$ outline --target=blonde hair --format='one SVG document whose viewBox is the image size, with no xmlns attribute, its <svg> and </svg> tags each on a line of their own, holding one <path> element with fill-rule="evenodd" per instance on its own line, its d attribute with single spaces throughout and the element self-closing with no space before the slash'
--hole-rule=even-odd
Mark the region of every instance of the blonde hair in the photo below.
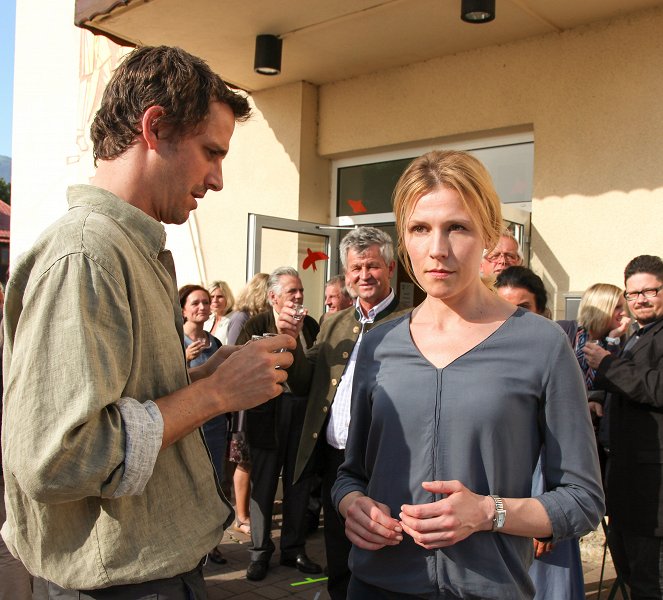
<svg viewBox="0 0 663 600">
<path fill-rule="evenodd" d="M 224 315 L 229 313 L 233 308 L 235 303 L 235 299 L 233 294 L 227 282 L 220 280 L 216 280 L 209 283 L 208 290 L 211 295 L 215 289 L 221 289 L 227 303 L 226 308 Z"/>
<path fill-rule="evenodd" d="M 410 260 L 405 247 L 404 237 L 407 230 L 407 222 L 416 204 L 421 197 L 440 188 L 447 188 L 457 191 L 465 208 L 474 222 L 479 227 L 485 248 L 495 248 L 504 229 L 501 213 L 500 201 L 489 174 L 481 162 L 466 152 L 458 151 L 431 151 L 413 161 L 401 176 L 394 190 L 393 202 L 398 238 L 398 254 L 410 276 L 415 280 Z"/>
<path fill-rule="evenodd" d="M 622 290 L 618 287 L 611 284 L 598 283 L 591 286 L 584 292 L 579 306 L 577 319 L 578 323 L 588 331 L 602 337 L 609 333 L 609 325 L 619 301 L 622 297 Z"/>
<path fill-rule="evenodd" d="M 269 275 L 265 273 L 258 273 L 250 280 L 239 294 L 235 304 L 235 311 L 242 312 L 246 312 L 252 317 L 268 308 L 268 293 L 267 295 Z"/>
</svg>

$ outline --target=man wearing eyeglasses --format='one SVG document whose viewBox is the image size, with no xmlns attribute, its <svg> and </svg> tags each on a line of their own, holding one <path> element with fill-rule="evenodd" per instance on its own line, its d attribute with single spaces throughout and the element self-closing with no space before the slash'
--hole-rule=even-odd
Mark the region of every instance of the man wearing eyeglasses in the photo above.
<svg viewBox="0 0 663 600">
<path fill-rule="evenodd" d="M 609 542 L 614 563 L 620 575 L 630 587 L 632 599 L 663 598 L 663 262 L 658 256 L 642 255 L 633 259 L 625 269 L 625 297 L 639 327 L 626 343 L 621 353 L 616 357 L 595 344 L 587 344 L 584 351 L 590 367 L 597 369 L 594 386 L 609 391 L 609 418 L 610 452 L 607 472 L 606 495 L 610 523 Z"/>
<path fill-rule="evenodd" d="M 502 271 L 511 266 L 518 266 L 523 264 L 523 257 L 518 242 L 509 230 L 504 230 L 497 245 L 493 250 L 485 252 L 481 265 L 481 274 L 485 277 L 499 275 Z"/>
</svg>

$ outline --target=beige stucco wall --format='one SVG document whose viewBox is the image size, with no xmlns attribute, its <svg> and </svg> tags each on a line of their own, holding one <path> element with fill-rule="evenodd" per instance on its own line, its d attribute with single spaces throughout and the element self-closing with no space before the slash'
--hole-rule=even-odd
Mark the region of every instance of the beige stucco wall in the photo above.
<svg viewBox="0 0 663 600">
<path fill-rule="evenodd" d="M 96 36 L 73 25 L 74 1 L 23 0 L 17 5 L 13 161 L 13 206 L 11 242 L 12 261 L 30 246 L 41 231 L 66 211 L 66 189 L 69 184 L 89 182 L 94 172 L 89 134 L 89 127 L 113 68 L 127 51 L 101 36 Z M 187 225 L 167 227 L 169 248 L 173 251 L 180 283 L 225 278 L 237 292 L 245 282 L 248 213 L 255 213 L 294 219 L 329 220 L 329 161 L 317 156 L 317 87 L 302 82 L 256 94 L 251 100 L 255 106 L 254 116 L 248 123 L 238 125 L 224 167 L 225 190 L 217 193 L 209 192 Z M 294 247 L 293 267 L 297 257 Z"/>
<path fill-rule="evenodd" d="M 320 90 L 320 154 L 327 156 L 341 156 L 403 144 L 525 125 L 534 129 L 535 165 L 532 225 L 532 264 L 561 301 L 561 292 L 582 290 L 598 280 L 620 284 L 625 263 L 639 253 L 663 253 L 663 37 L 663 10 L 657 9 L 563 33 L 470 52 L 322 86 Z"/>
<path fill-rule="evenodd" d="M 253 213 L 290 219 L 329 222 L 329 161 L 317 156 L 317 87 L 301 82 L 256 93 L 250 98 L 254 108 L 253 116 L 248 122 L 238 125 L 231 142 L 231 149 L 224 163 L 224 190 L 219 194 L 208 193 L 196 212 L 196 216 L 208 279 L 226 279 L 235 290 L 239 290 L 245 280 L 248 215 Z M 296 266 L 296 252 L 292 259 L 292 266 Z"/>
</svg>

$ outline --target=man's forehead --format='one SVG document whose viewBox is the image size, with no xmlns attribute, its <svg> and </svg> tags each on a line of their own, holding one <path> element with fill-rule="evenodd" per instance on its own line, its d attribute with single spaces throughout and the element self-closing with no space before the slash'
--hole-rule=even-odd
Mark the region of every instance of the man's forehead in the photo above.
<svg viewBox="0 0 663 600">
<path fill-rule="evenodd" d="M 289 275 L 282 275 L 279 280 L 279 282 L 284 291 L 290 291 L 304 288 L 299 278 Z"/>
<path fill-rule="evenodd" d="M 381 254 L 379 245 L 376 244 L 360 251 L 354 248 L 350 248 L 348 255 L 348 260 L 354 262 L 370 260 L 378 260 L 384 263 L 384 259 Z"/>
<path fill-rule="evenodd" d="M 518 243 L 513 239 L 509 237 L 505 237 L 501 237 L 496 249 L 505 250 L 512 250 L 517 253 L 518 247 Z"/>
<path fill-rule="evenodd" d="M 625 282 L 626 291 L 635 291 L 628 287 L 638 287 L 642 285 L 650 285 L 653 287 L 657 287 L 663 285 L 663 281 L 662 281 L 655 275 L 650 273 L 641 272 L 635 273 L 628 278 Z"/>
</svg>

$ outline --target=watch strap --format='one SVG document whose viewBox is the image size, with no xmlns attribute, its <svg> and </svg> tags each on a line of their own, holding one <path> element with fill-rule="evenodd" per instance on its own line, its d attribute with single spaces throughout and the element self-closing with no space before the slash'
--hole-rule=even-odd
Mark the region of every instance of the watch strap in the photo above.
<svg viewBox="0 0 663 600">
<path fill-rule="evenodd" d="M 492 531 L 496 531 L 502 529 L 504 526 L 506 518 L 506 509 L 504 508 L 504 504 L 503 499 L 499 496 L 490 494 L 490 496 L 495 503 L 495 513 L 493 519 L 493 524 Z"/>
</svg>

